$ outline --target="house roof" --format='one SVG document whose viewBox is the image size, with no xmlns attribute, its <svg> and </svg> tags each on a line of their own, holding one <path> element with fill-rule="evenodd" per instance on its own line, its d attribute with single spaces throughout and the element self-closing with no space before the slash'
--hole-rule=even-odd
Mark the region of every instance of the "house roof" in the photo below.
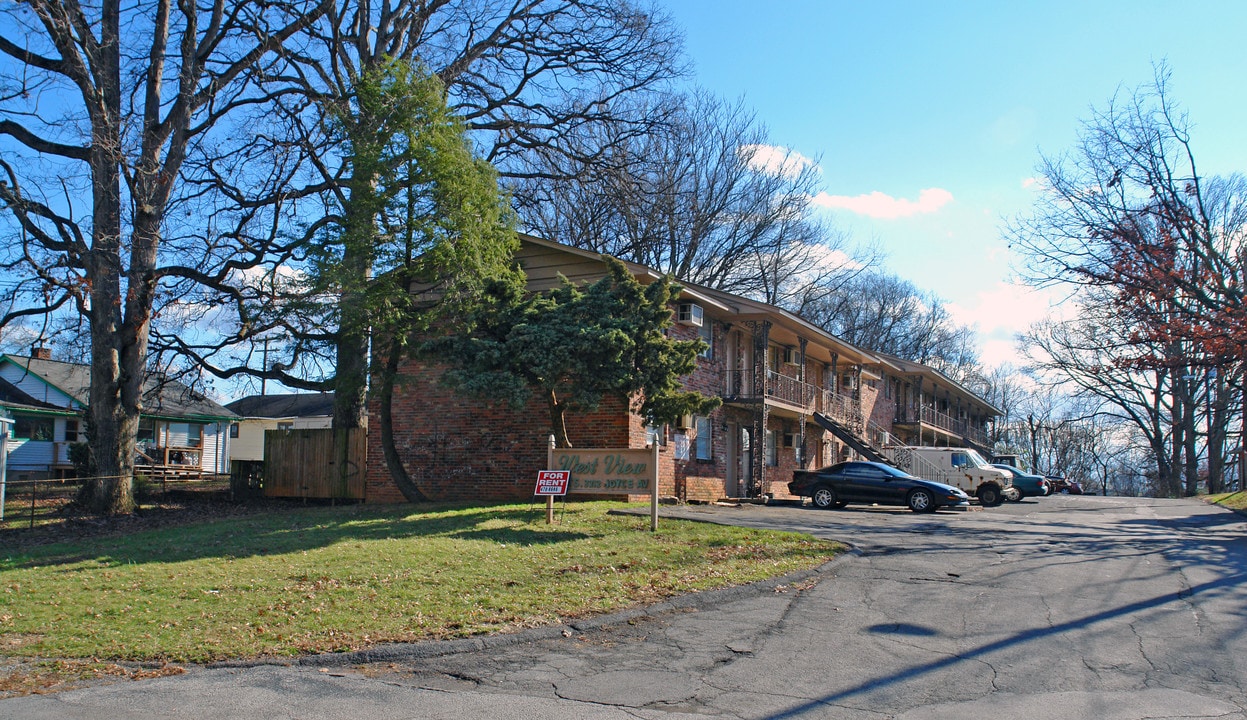
<svg viewBox="0 0 1247 720">
<path fill-rule="evenodd" d="M 298 394 L 252 395 L 227 403 L 225 407 L 244 417 L 274 418 L 327 416 L 332 414 L 334 393 L 305 393 Z"/>
<path fill-rule="evenodd" d="M 234 413 L 198 392 L 178 382 L 163 379 L 150 375 L 144 380 L 143 407 L 142 416 L 168 419 L 205 420 L 222 420 L 236 417 Z M 60 361 L 5 355 L 0 355 L 0 363 L 7 362 L 23 368 L 42 382 L 63 392 L 84 407 L 88 404 L 90 384 L 90 369 L 87 365 Z M 15 403 L 30 404 L 14 396 Z"/>
</svg>

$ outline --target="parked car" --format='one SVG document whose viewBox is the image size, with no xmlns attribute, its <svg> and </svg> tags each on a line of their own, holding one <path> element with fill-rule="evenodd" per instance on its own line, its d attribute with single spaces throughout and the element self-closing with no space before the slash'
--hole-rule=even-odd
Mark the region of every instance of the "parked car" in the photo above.
<svg viewBox="0 0 1247 720">
<path fill-rule="evenodd" d="M 1048 495 L 1051 490 L 1048 482 L 1045 477 L 1024 472 L 1016 467 L 1002 463 L 992 463 L 993 467 L 1000 469 L 1011 475 L 1013 487 L 1018 491 L 1017 495 L 1008 498 L 1012 501 L 1019 501 L 1025 497 L 1039 497 Z"/>
<path fill-rule="evenodd" d="M 822 469 L 809 471 L 796 470 L 788 487 L 790 493 L 802 497 L 810 497 L 813 506 L 825 509 L 842 507 L 850 502 L 872 503 L 907 506 L 914 512 L 933 512 L 939 508 L 969 504 L 970 498 L 964 491 L 952 486 L 919 478 L 882 463 L 859 461 L 839 463 Z"/>
<path fill-rule="evenodd" d="M 1080 482 L 1069 479 L 1061 475 L 1047 475 L 1052 493 L 1064 493 L 1078 495 L 1084 494 L 1083 488 Z"/>
<path fill-rule="evenodd" d="M 1010 496 L 1009 474 L 990 466 L 974 449 L 924 446 L 889 446 L 884 449 L 892 465 L 915 476 L 931 481 L 956 487 L 977 497 L 984 507 L 995 507 Z"/>
</svg>

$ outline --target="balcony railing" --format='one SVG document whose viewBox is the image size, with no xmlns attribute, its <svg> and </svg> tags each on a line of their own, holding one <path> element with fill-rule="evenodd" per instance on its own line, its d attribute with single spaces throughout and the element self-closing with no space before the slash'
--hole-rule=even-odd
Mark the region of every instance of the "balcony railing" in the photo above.
<svg viewBox="0 0 1247 720">
<path fill-rule="evenodd" d="M 862 416 L 860 402 L 850 396 L 845 395 L 829 390 L 822 392 L 822 401 L 820 412 L 853 428 L 860 426 Z"/>
<path fill-rule="evenodd" d="M 861 422 L 861 408 L 859 400 L 792 377 L 768 370 L 766 398 L 804 409 L 807 413 L 820 412 L 854 427 Z M 729 374 L 728 390 L 724 397 L 737 400 L 760 400 L 760 393 L 755 392 L 753 371 L 739 370 Z"/>
<path fill-rule="evenodd" d="M 960 436 L 967 437 L 971 440 L 980 444 L 986 445 L 987 441 L 986 434 L 980 429 L 971 425 L 968 420 L 960 419 L 938 411 L 931 407 L 923 406 L 916 412 L 911 408 L 905 409 L 896 417 L 895 424 L 908 424 L 920 422 L 926 425 L 939 428 Z"/>
</svg>

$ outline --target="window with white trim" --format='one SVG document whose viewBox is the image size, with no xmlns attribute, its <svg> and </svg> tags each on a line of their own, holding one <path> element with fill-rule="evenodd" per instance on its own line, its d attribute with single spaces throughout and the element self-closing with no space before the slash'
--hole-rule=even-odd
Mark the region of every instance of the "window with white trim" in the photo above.
<svg viewBox="0 0 1247 720">
<path fill-rule="evenodd" d="M 712 423 L 710 417 L 697 416 L 694 421 L 696 432 L 696 459 L 700 461 L 708 461 L 712 459 Z"/>
</svg>

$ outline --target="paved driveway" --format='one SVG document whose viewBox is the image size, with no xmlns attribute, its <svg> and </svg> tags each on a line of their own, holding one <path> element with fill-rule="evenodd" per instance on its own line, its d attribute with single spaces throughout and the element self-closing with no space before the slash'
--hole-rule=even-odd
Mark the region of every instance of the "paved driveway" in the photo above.
<svg viewBox="0 0 1247 720">
<path fill-rule="evenodd" d="M 701 716 L 744 718 L 957 718 L 1093 718 L 1100 720 L 1155 718 L 1247 718 L 1247 541 L 1242 517 L 1193 501 L 1056 496 L 985 510 L 918 515 L 888 508 L 663 508 L 664 515 L 796 530 L 855 543 L 861 553 L 803 582 L 590 628 L 569 628 L 520 642 L 417 659 L 399 657 L 364 665 L 214 669 L 152 681 L 0 701 L 1 718 L 286 718 L 671 718 Z"/>
</svg>

